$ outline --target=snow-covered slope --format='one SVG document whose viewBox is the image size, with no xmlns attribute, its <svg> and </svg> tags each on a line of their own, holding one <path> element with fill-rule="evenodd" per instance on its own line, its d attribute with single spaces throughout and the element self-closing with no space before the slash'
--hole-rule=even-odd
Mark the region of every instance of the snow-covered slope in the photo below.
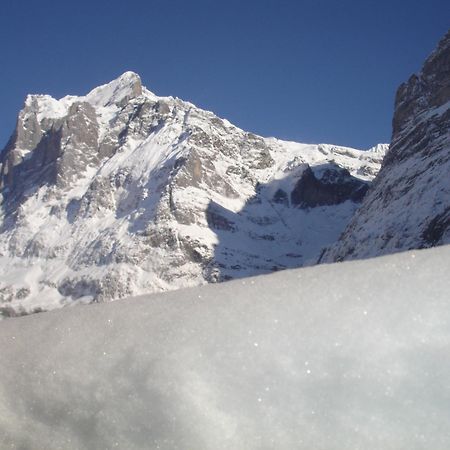
<svg viewBox="0 0 450 450">
<path fill-rule="evenodd" d="M 323 248 L 334 242 L 343 230 L 379 168 L 385 148 L 379 147 L 366 151 L 328 145 L 309 145 L 264 138 L 243 131 L 228 122 L 179 99 L 158 97 L 143 87 L 138 75 L 129 71 L 116 80 L 95 89 L 84 97 L 67 96 L 59 100 L 40 95 L 29 96 L 19 116 L 16 130 L 0 158 L 0 184 L 2 200 L 0 226 L 0 311 L 7 316 L 79 302 L 99 301 L 252 275 L 315 263 Z"/>
<path fill-rule="evenodd" d="M 411 77 L 408 82 L 401 85 L 397 93 L 393 126 L 392 142 L 381 169 L 364 201 L 345 231 L 342 237 L 323 257 L 322 261 L 331 261 L 369 257 L 416 248 L 421 248 L 450 243 L 450 30 L 426 61 L 420 73 Z"/>
<path fill-rule="evenodd" d="M 168 449 L 381 450 L 448 450 L 450 446 L 450 311 L 449 246 L 360 261 L 312 267 L 116 302 L 78 307 L 3 321 L 0 327 L 0 448 L 25 450 Z"/>
</svg>

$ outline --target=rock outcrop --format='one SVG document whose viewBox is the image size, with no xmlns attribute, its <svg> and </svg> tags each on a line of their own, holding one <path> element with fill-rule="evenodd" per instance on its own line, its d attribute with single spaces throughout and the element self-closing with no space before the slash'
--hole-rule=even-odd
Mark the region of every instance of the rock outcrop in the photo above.
<svg viewBox="0 0 450 450">
<path fill-rule="evenodd" d="M 350 175 L 349 171 L 334 164 L 328 164 L 318 170 L 316 168 L 315 172 L 308 166 L 299 179 L 291 193 L 291 200 L 292 204 L 304 208 L 313 208 L 317 206 L 332 205 L 337 205 L 349 200 L 356 202 L 361 202 L 366 193 L 368 188 L 368 183 Z"/>
<path fill-rule="evenodd" d="M 350 222 L 338 243 L 331 247 L 321 259 L 325 262 L 369 257 L 413 249 L 430 247 L 450 242 L 450 40 L 450 31 L 441 41 L 436 49 L 425 62 L 422 70 L 400 86 L 396 95 L 392 142 L 384 160 L 380 171 L 357 213 Z"/>
</svg>

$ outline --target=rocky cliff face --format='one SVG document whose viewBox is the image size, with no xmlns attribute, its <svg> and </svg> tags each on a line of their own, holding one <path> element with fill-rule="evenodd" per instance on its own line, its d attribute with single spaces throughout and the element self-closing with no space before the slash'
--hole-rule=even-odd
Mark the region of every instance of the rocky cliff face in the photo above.
<svg viewBox="0 0 450 450">
<path fill-rule="evenodd" d="M 369 257 L 411 249 L 430 247 L 450 242 L 450 40 L 450 31 L 441 41 L 436 49 L 426 61 L 420 73 L 412 76 L 408 81 L 400 86 L 396 95 L 392 142 L 381 169 L 363 203 L 349 224 L 339 242 L 330 248 L 325 254 L 321 261 L 333 261 Z"/>
<path fill-rule="evenodd" d="M 6 148 L 0 155 L 1 216 L 0 221 L 0 307 L 3 314 L 10 315 L 80 302 L 101 301 L 267 272 L 314 263 L 323 248 L 335 241 L 348 222 L 371 180 L 378 171 L 385 149 L 377 147 L 367 152 L 328 145 L 308 145 L 263 138 L 243 131 L 211 113 L 172 97 L 158 97 L 142 86 L 140 78 L 132 72 L 128 73 L 82 97 L 69 96 L 59 100 L 46 96 L 29 96 L 19 116 L 16 129 Z"/>
</svg>

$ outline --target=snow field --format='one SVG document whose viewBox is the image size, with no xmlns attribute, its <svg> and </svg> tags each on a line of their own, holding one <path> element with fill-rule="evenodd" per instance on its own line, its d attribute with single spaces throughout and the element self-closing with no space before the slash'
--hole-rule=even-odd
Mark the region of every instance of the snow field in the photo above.
<svg viewBox="0 0 450 450">
<path fill-rule="evenodd" d="M 292 270 L 258 277 L 110 303 L 83 306 L 3 321 L 0 325 L 1 364 L 0 369 L 0 448 L 23 449 L 276 449 L 427 449 L 442 450 L 450 448 L 450 360 L 448 354 L 450 339 L 449 277 L 450 246 L 416 251 L 368 260 Z"/>
</svg>

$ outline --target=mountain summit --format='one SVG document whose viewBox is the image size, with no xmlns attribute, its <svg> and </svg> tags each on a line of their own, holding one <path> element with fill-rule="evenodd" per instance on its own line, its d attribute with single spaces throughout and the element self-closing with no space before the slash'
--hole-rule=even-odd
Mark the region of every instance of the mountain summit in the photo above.
<svg viewBox="0 0 450 450">
<path fill-rule="evenodd" d="M 336 241 L 366 193 L 369 183 L 378 172 L 386 146 L 364 151 L 330 145 L 309 145 L 264 138 L 244 131 L 211 113 L 174 97 L 158 97 L 145 88 L 137 74 L 127 71 L 114 81 L 96 88 L 85 96 L 68 96 L 58 100 L 46 95 L 29 95 L 18 118 L 16 129 L 0 157 L 1 216 L 0 221 L 0 308 L 4 315 L 13 315 L 80 302 L 100 301 L 263 273 L 315 263 L 324 248 Z"/>
</svg>

